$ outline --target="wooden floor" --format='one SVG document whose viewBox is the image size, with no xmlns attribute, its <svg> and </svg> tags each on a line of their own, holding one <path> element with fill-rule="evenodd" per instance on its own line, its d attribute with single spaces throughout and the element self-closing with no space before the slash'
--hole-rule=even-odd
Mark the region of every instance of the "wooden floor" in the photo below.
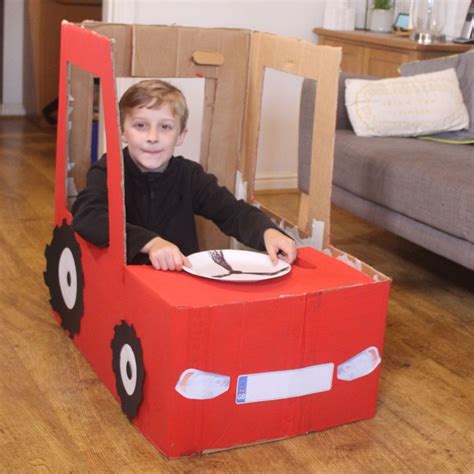
<svg viewBox="0 0 474 474">
<path fill-rule="evenodd" d="M 59 328 L 51 314 L 48 293 L 43 281 L 44 247 L 51 240 L 54 176 L 54 133 L 39 129 L 25 120 L 4 120 L 0 121 L 0 246 L 0 332 L 2 339 L 0 346 L 0 472 L 378 472 L 474 472 L 474 295 L 473 273 L 337 209 L 333 210 L 332 225 L 333 244 L 365 261 L 393 278 L 377 414 L 374 419 L 286 440 L 169 462 L 122 416 L 119 405 L 101 383 L 65 333 Z"/>
</svg>

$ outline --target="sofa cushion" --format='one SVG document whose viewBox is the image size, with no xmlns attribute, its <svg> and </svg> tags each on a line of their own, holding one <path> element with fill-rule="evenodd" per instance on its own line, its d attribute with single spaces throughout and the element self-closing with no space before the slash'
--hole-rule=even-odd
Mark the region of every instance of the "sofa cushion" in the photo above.
<svg viewBox="0 0 474 474">
<path fill-rule="evenodd" d="M 417 136 L 446 131 L 460 130 L 469 126 L 469 116 L 461 92 L 456 72 L 452 68 L 445 70 L 412 76 L 381 79 L 376 81 L 356 79 L 346 79 L 345 101 L 351 123 L 357 136 L 371 137 L 376 136 Z"/>
<path fill-rule="evenodd" d="M 474 242 L 474 148 L 468 144 L 455 147 L 446 144 L 403 138 L 359 138 L 350 130 L 337 130 L 336 134 L 333 182 L 340 187 L 361 197 L 398 212 L 454 236 Z"/>
<path fill-rule="evenodd" d="M 452 132 L 444 132 L 426 137 L 435 140 L 461 144 L 474 143 L 474 51 L 469 51 L 461 54 L 445 57 L 419 61 L 400 65 L 400 75 L 407 76 L 438 71 L 453 68 L 456 70 L 464 102 L 467 108 L 470 119 L 470 124 L 466 129 Z"/>
</svg>

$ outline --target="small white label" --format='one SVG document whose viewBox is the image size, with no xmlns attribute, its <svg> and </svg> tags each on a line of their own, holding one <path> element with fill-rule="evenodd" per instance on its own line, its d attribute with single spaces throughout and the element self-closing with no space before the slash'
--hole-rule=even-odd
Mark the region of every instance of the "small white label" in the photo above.
<svg viewBox="0 0 474 474">
<path fill-rule="evenodd" d="M 332 387 L 332 383 L 334 368 L 334 363 L 326 363 L 298 369 L 242 375 L 238 377 L 236 393 L 236 403 L 240 404 L 291 398 L 298 397 L 321 392 L 329 391 Z"/>
</svg>

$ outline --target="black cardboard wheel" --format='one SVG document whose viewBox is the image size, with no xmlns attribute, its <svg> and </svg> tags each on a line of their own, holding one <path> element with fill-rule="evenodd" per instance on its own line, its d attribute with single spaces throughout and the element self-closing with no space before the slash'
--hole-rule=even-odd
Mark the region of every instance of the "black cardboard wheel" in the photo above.
<svg viewBox="0 0 474 474">
<path fill-rule="evenodd" d="M 144 379 L 143 356 L 140 340 L 137 336 L 133 325 L 128 325 L 123 319 L 120 325 L 114 326 L 114 336 L 111 343 L 112 353 L 112 366 L 115 377 L 117 392 L 120 398 L 122 411 L 126 414 L 129 420 L 133 418 L 137 415 L 138 409 L 143 398 L 143 385 Z"/>
<path fill-rule="evenodd" d="M 71 337 L 80 332 L 80 323 L 84 310 L 83 296 L 84 280 L 81 261 L 81 251 L 71 226 L 64 219 L 61 226 L 55 227 L 51 244 L 46 246 L 45 252 L 46 262 L 46 270 L 43 275 L 50 292 L 50 305 L 60 315 L 62 327 L 67 330 Z"/>
</svg>

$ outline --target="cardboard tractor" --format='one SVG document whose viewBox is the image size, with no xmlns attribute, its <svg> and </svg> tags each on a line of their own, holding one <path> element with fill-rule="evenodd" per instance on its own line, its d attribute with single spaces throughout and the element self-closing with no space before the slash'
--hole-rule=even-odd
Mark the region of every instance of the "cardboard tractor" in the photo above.
<svg viewBox="0 0 474 474">
<path fill-rule="evenodd" d="M 359 261 L 358 269 L 340 260 L 357 261 L 329 245 L 329 211 L 337 80 L 341 50 L 315 46 L 299 40 L 242 30 L 86 23 L 80 26 L 63 22 L 62 29 L 56 170 L 55 225 L 52 240 L 46 248 L 45 282 L 49 288 L 54 315 L 119 403 L 126 416 L 166 456 L 177 457 L 294 436 L 368 418 L 375 415 L 390 279 Z M 232 190 L 240 177 L 252 191 L 263 72 L 265 66 L 317 80 L 310 191 L 305 224 L 298 231 L 299 238 L 311 238 L 311 229 L 318 233 L 322 248 L 302 247 L 290 272 L 279 278 L 250 283 L 215 281 L 180 272 L 155 271 L 150 265 L 127 265 L 125 258 L 125 217 L 122 181 L 122 157 L 115 81 L 117 77 L 205 77 L 206 98 L 201 156 L 203 165 Z M 95 88 L 100 86 L 108 162 L 109 247 L 98 248 L 78 236 L 71 227 L 70 199 L 83 185 L 77 172 L 90 166 L 91 127 L 83 117 L 93 117 L 93 97 Z M 211 248 L 229 248 L 228 238 L 202 228 Z M 283 228 L 292 228 L 280 219 Z"/>
</svg>

